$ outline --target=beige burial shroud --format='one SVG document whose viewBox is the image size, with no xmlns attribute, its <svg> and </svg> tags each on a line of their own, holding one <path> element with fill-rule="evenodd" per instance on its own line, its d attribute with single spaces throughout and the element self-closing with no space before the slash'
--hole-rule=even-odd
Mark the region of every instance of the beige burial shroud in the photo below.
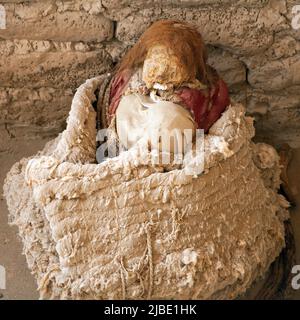
<svg viewBox="0 0 300 320">
<path fill-rule="evenodd" d="M 78 88 L 73 100 L 65 131 L 45 146 L 44 150 L 31 158 L 23 159 L 12 167 L 6 178 L 4 190 L 10 214 L 10 222 L 18 226 L 28 264 L 37 281 L 41 298 L 82 299 L 209 299 L 233 299 L 244 293 L 257 278 L 263 276 L 284 246 L 284 220 L 288 218 L 287 201 L 277 193 L 280 181 L 279 157 L 273 148 L 265 144 L 255 144 L 250 140 L 254 135 L 252 119 L 244 115 L 244 106 L 237 104 L 230 106 L 205 136 L 204 172 L 199 175 L 187 174 L 195 163 L 186 158 L 182 167 L 166 172 L 162 166 L 151 164 L 150 155 L 138 146 L 99 164 L 95 164 L 96 144 L 96 113 L 92 105 L 96 98 L 95 91 L 107 76 L 103 75 L 89 80 Z"/>
</svg>

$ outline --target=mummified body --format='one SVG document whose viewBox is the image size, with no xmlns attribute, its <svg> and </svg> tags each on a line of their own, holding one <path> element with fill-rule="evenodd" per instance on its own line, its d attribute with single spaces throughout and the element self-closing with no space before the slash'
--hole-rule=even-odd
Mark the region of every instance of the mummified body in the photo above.
<svg viewBox="0 0 300 320">
<path fill-rule="evenodd" d="M 137 141 L 151 131 L 151 135 L 165 131 L 178 130 L 182 132 L 186 129 L 194 130 L 197 128 L 202 129 L 206 132 L 221 115 L 230 102 L 227 87 L 223 80 L 219 77 L 216 71 L 207 64 L 207 55 L 205 45 L 199 32 L 185 23 L 171 20 L 163 20 L 154 23 L 151 27 L 147 29 L 138 41 L 128 52 L 117 67 L 110 84 L 110 90 L 106 108 L 102 116 L 102 126 L 107 127 L 113 123 L 119 139 L 127 149 L 134 145 Z"/>
</svg>

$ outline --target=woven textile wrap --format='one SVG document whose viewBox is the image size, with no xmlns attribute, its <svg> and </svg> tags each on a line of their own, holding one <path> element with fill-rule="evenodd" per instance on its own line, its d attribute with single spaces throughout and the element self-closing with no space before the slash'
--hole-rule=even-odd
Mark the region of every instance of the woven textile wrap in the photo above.
<svg viewBox="0 0 300 320">
<path fill-rule="evenodd" d="M 187 173 L 194 163 L 187 156 L 181 169 L 175 169 L 166 172 L 162 166 L 151 164 L 149 152 L 138 146 L 100 164 L 95 164 L 96 142 L 96 113 L 92 105 L 96 98 L 94 92 L 107 76 L 103 75 L 89 80 L 78 89 L 73 99 L 66 130 L 54 140 L 47 144 L 44 150 L 32 158 L 22 160 L 13 166 L 6 179 L 4 190 L 10 213 L 10 222 L 18 226 L 28 264 L 36 278 L 42 298 L 81 299 L 206 299 L 210 298 L 231 299 L 238 297 L 258 278 L 264 274 L 285 245 L 283 220 L 287 217 L 287 201 L 276 193 L 279 186 L 279 161 L 275 150 L 268 145 L 251 143 L 254 133 L 252 118 L 245 117 L 243 105 L 231 105 L 205 136 L 205 172 L 197 176 Z"/>
</svg>

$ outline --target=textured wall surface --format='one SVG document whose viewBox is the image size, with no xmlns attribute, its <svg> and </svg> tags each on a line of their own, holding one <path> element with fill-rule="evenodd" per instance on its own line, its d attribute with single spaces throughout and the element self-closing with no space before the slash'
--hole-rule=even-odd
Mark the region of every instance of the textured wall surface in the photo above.
<svg viewBox="0 0 300 320">
<path fill-rule="evenodd" d="M 6 138 L 26 135 L 31 138 L 56 134 L 63 129 L 69 109 L 72 96 L 76 87 L 86 79 L 108 70 L 121 56 L 128 46 L 132 45 L 152 21 L 164 18 L 174 18 L 187 21 L 197 26 L 209 46 L 210 62 L 220 73 L 230 86 L 232 97 L 246 105 L 249 113 L 255 116 L 258 135 L 278 143 L 286 141 L 295 146 L 300 146 L 300 31 L 292 28 L 293 8 L 300 0 L 152 0 L 67 0 L 63 1 L 47 0 L 40 1 L 0 0 L 6 11 L 6 29 L 0 29 L 0 140 L 0 152 L 9 147 Z"/>
</svg>

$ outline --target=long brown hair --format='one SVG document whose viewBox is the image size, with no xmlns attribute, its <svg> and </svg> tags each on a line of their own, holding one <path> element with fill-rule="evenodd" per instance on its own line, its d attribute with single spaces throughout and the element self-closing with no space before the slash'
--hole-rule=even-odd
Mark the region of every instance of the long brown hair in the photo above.
<svg viewBox="0 0 300 320">
<path fill-rule="evenodd" d="M 149 49 L 158 44 L 164 45 L 170 48 L 174 48 L 175 53 L 179 60 L 192 75 L 196 66 L 196 75 L 198 80 L 211 87 L 215 79 L 216 75 L 213 69 L 207 65 L 207 53 L 205 45 L 201 35 L 194 27 L 184 22 L 173 20 L 161 20 L 156 22 L 155 22 L 145 31 L 137 42 L 126 54 L 120 63 L 117 67 L 117 72 L 121 72 L 125 70 L 135 70 L 143 64 Z"/>
</svg>

